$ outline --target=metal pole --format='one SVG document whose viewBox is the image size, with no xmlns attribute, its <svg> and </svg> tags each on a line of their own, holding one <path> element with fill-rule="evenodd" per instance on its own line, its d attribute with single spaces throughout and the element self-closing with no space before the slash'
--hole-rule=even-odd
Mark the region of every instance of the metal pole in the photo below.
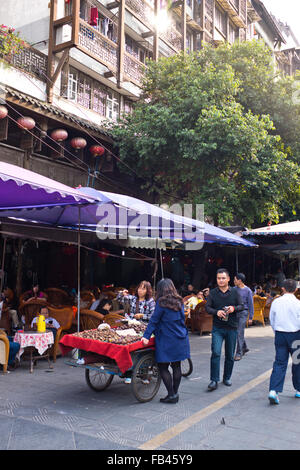
<svg viewBox="0 0 300 470">
<path fill-rule="evenodd" d="M 162 257 L 161 248 L 160 251 L 160 262 L 161 266 L 162 280 L 164 277 L 164 273 L 163 266 Z"/>
<path fill-rule="evenodd" d="M 239 270 L 239 265 L 238 254 L 238 250 L 236 247 L 236 254 L 235 252 L 236 256 L 236 271 L 238 274 Z"/>
<path fill-rule="evenodd" d="M 78 210 L 78 254 L 77 260 L 78 280 L 78 288 L 77 311 L 77 332 L 81 331 L 80 330 L 80 281 L 80 267 L 81 269 L 80 262 L 80 245 L 81 239 L 80 235 L 81 235 L 80 229 L 81 219 L 81 208 L 79 205 Z"/>
<path fill-rule="evenodd" d="M 0 293 L 2 293 L 4 277 L 5 258 L 6 250 L 6 240 L 7 242 L 6 236 L 3 241 L 2 261 L 1 272 L 0 290 Z"/>
</svg>

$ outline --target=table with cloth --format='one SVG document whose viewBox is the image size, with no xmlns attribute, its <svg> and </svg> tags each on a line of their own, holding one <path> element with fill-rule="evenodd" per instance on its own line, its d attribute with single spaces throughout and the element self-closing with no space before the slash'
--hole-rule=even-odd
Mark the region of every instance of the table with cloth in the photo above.
<svg viewBox="0 0 300 470">
<path fill-rule="evenodd" d="M 136 341 L 136 342 L 123 345 L 108 343 L 99 340 L 83 338 L 70 334 L 64 336 L 59 342 L 62 354 L 65 355 L 73 349 L 78 349 L 104 356 L 114 360 L 122 373 L 124 373 L 133 366 L 131 355 L 131 352 L 144 349 L 154 348 L 155 341 L 154 337 L 150 339 L 149 343 L 146 347 L 141 340 Z"/>
<path fill-rule="evenodd" d="M 19 360 L 27 347 L 30 351 L 30 372 L 33 373 L 33 366 L 35 362 L 39 359 L 44 358 L 48 359 L 49 368 L 53 368 L 50 362 L 49 355 L 49 349 L 54 343 L 54 336 L 51 330 L 46 332 L 42 333 L 35 331 L 17 331 L 14 337 L 14 342 L 20 343 L 20 349 L 18 355 Z M 37 349 L 39 356 L 33 354 L 34 349 Z"/>
</svg>

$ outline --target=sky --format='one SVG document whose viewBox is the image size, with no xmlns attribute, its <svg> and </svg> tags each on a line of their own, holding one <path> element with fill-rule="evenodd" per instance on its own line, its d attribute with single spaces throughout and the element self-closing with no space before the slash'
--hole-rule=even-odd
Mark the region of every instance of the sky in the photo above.
<svg viewBox="0 0 300 470">
<path fill-rule="evenodd" d="M 300 0 L 263 0 L 264 5 L 265 5 L 269 12 L 273 13 L 275 17 L 282 20 L 287 22 L 289 24 L 297 38 L 300 42 Z"/>
</svg>

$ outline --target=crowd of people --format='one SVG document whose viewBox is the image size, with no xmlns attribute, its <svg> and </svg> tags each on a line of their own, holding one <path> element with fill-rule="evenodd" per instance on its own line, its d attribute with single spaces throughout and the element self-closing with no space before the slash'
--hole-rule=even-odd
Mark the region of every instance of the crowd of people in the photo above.
<svg viewBox="0 0 300 470">
<path fill-rule="evenodd" d="M 196 291 L 190 283 L 178 293 L 172 280 L 167 278 L 160 280 L 157 285 L 155 299 L 149 281 L 141 281 L 132 294 L 126 289 L 120 290 L 116 297 L 120 307 L 119 312 L 130 318 L 135 318 L 148 324 L 142 339 L 145 346 L 153 333 L 155 336 L 155 353 L 158 367 L 168 395 L 160 400 L 164 403 L 177 403 L 179 399 L 179 388 L 181 380 L 181 362 L 190 357 L 190 350 L 188 329 L 186 325 L 186 313 L 196 308 L 199 303 L 205 302 L 205 311 L 213 317 L 211 337 L 210 379 L 208 391 L 217 390 L 221 376 L 220 368 L 222 347 L 225 342 L 225 358 L 222 379 L 224 385 L 228 387 L 232 385 L 231 378 L 235 361 L 239 361 L 249 351 L 244 333 L 247 320 L 251 326 L 254 313 L 253 295 L 265 296 L 270 305 L 270 323 L 275 333 L 275 345 L 276 355 L 270 382 L 269 401 L 275 404 L 279 403 L 278 393 L 282 391 L 289 355 L 293 353 L 293 344 L 300 345 L 300 301 L 294 295 L 297 289 L 296 281 L 279 276 L 276 286 L 281 285 L 281 297 L 271 290 L 275 285 L 272 278 L 269 285 L 255 285 L 251 288 L 246 285 L 246 279 L 244 273 L 236 273 L 233 280 L 234 286 L 230 286 L 230 276 L 227 269 L 219 268 L 216 275 L 216 287 Z M 10 294 L 5 290 L 2 295 L 0 310 L 8 309 L 15 329 L 23 325 L 22 318 L 19 318 Z M 104 316 L 111 312 L 112 300 L 99 293 L 90 308 L 99 312 Z M 300 398 L 300 360 L 292 366 L 293 384 L 296 391 L 296 397 Z M 50 316 L 46 304 L 40 312 L 44 317 L 48 328 L 55 332 L 59 326 L 58 322 Z M 24 297 L 25 302 L 37 298 L 47 300 L 47 296 L 38 287 L 34 286 Z M 13 362 L 18 349 L 11 336 L 9 340 L 11 344 L 10 362 Z M 32 329 L 37 323 L 38 317 L 34 317 L 31 324 Z M 125 378 L 130 382 L 130 374 Z"/>
</svg>

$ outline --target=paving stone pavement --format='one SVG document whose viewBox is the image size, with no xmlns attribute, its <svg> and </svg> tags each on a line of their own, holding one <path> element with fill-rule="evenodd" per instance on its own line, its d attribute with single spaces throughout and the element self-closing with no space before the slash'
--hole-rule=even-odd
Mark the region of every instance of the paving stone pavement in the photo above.
<svg viewBox="0 0 300 470">
<path fill-rule="evenodd" d="M 235 363 L 231 387 L 226 387 L 221 383 L 216 391 L 208 392 L 211 335 L 190 334 L 190 339 L 194 371 L 190 377 L 182 379 L 179 402 L 175 405 L 161 404 L 159 398 L 166 395 L 163 384 L 154 400 L 144 404 L 136 401 L 130 389 L 120 378 L 115 377 L 110 387 L 102 392 L 94 392 L 87 386 L 83 369 L 67 366 L 64 358 L 59 357 L 52 371 L 48 369 L 47 361 L 39 360 L 33 374 L 29 374 L 29 364 L 25 360 L 19 368 L 8 374 L 0 373 L 0 450 L 117 450 L 136 450 L 146 442 L 216 402 L 272 368 L 274 357 L 273 333 L 270 326 L 252 326 L 246 330 L 246 338 L 250 352 L 239 362 Z M 156 450 L 262 450 L 266 449 L 281 450 L 300 450 L 300 400 L 295 399 L 289 366 L 283 393 L 280 396 L 280 406 L 270 406 L 268 399 L 268 379 L 192 425 L 182 432 L 156 446 Z"/>
</svg>

